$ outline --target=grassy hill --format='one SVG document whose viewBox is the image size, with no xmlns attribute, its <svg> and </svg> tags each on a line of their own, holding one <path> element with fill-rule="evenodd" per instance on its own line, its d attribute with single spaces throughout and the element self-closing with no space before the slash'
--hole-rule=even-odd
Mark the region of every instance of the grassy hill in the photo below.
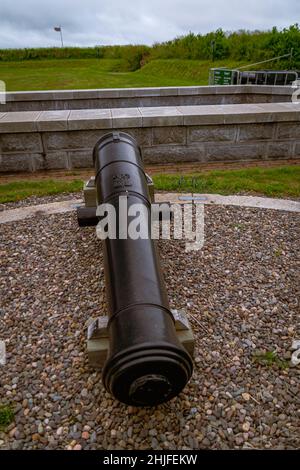
<svg viewBox="0 0 300 470">
<path fill-rule="evenodd" d="M 300 26 L 296 24 L 280 30 L 275 27 L 268 31 L 246 31 L 226 32 L 221 29 L 203 35 L 192 33 L 161 43 L 156 43 L 151 46 L 139 45 L 123 45 L 84 47 L 0 49 L 0 80 L 5 80 L 8 90 L 27 90 L 126 87 L 168 86 L 185 85 L 207 85 L 210 67 L 224 66 L 232 68 L 283 56 L 280 60 L 268 62 L 267 68 L 286 69 L 300 69 Z M 287 56 L 292 50 L 293 54 Z"/>
<path fill-rule="evenodd" d="M 112 88 L 141 87 L 161 86 L 208 85 L 209 67 L 222 66 L 235 67 L 238 63 L 230 61 L 220 61 L 216 62 L 195 60 L 181 60 L 171 59 L 151 61 L 138 70 L 131 72 L 126 70 L 126 65 L 121 59 L 78 59 L 54 60 L 33 60 L 0 62 L 0 79 L 6 82 L 7 91 L 30 90 L 65 89 Z"/>
</svg>

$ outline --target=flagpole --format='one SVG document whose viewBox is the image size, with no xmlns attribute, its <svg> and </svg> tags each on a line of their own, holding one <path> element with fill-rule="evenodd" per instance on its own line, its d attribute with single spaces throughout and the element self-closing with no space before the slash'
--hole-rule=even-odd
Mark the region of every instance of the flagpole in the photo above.
<svg viewBox="0 0 300 470">
<path fill-rule="evenodd" d="M 60 25 L 60 29 L 61 43 L 61 47 L 64 47 L 63 39 L 62 32 L 62 28 Z"/>
</svg>

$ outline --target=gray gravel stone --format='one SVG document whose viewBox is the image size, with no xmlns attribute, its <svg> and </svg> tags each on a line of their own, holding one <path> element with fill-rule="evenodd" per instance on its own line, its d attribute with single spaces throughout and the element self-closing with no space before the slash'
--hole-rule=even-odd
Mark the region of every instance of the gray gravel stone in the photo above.
<svg viewBox="0 0 300 470">
<path fill-rule="evenodd" d="M 166 404 L 153 408 L 140 409 L 119 404 L 103 389 L 100 372 L 89 369 L 86 352 L 86 333 L 83 326 L 89 318 L 106 311 L 105 287 L 101 243 L 95 238 L 95 228 L 78 229 L 74 213 L 35 218 L 1 225 L 0 268 L 0 337 L 6 344 L 6 366 L 1 369 L 0 403 L 9 403 L 15 408 L 15 422 L 0 437 L 6 447 L 12 449 L 143 449 L 222 449 L 253 448 L 292 449 L 300 447 L 298 391 L 300 386 L 299 367 L 287 367 L 275 361 L 266 365 L 257 358 L 276 350 L 277 357 L 289 363 L 292 341 L 300 337 L 299 311 L 299 214 L 278 211 L 232 207 L 206 206 L 205 211 L 205 243 L 202 251 L 185 254 L 184 243 L 177 241 L 159 241 L 161 260 L 171 308 L 186 308 L 196 337 L 195 368 L 192 379 L 180 395 Z"/>
</svg>

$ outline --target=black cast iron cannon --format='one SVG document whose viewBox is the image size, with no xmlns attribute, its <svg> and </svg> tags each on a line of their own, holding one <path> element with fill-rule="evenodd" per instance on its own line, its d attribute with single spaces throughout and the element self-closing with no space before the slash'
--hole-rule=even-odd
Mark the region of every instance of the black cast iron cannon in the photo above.
<svg viewBox="0 0 300 470">
<path fill-rule="evenodd" d="M 141 406 L 154 405 L 167 401 L 178 394 L 185 386 L 192 374 L 192 358 L 177 338 L 173 316 L 170 309 L 155 242 L 151 237 L 150 219 L 151 203 L 146 176 L 140 150 L 134 138 L 124 132 L 111 132 L 100 139 L 94 148 L 95 184 L 97 196 L 97 205 L 110 204 L 115 210 L 117 223 L 116 238 L 107 237 L 103 242 L 105 279 L 109 318 L 108 322 L 109 352 L 102 374 L 104 386 L 118 400 L 127 404 Z M 143 209 L 148 236 L 144 238 L 133 239 L 124 235 L 132 219 L 129 215 L 125 227 L 119 226 L 120 196 L 125 197 L 128 209 L 135 204 L 140 204 Z M 91 213 L 92 219 L 96 215 Z M 119 233 L 120 227 L 123 235 Z"/>
</svg>

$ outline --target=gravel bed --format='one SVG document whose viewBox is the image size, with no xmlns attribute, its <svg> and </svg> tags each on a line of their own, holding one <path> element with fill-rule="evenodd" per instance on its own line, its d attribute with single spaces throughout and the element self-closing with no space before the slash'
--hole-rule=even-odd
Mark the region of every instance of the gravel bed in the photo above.
<svg viewBox="0 0 300 470">
<path fill-rule="evenodd" d="M 167 403 L 154 408 L 134 408 L 118 403 L 103 389 L 100 373 L 89 369 L 85 349 L 85 324 L 89 317 L 105 313 L 105 295 L 101 245 L 95 236 L 95 228 L 78 229 L 75 213 L 37 217 L 19 222 L 0 225 L 1 242 L 0 313 L 0 340 L 6 340 L 7 365 L 0 367 L 0 404 L 10 403 L 15 409 L 15 419 L 5 432 L 0 432 L 0 448 L 19 449 L 226 449 L 252 448 L 291 449 L 300 447 L 300 368 L 290 366 L 292 339 L 300 339 L 299 304 L 299 214 L 276 211 L 233 207 L 205 206 L 205 246 L 200 252 L 185 253 L 183 243 L 176 241 L 159 241 L 161 256 L 171 307 L 185 308 L 190 316 L 196 338 L 195 368 L 192 379 L 181 395 Z M 254 354 L 277 350 L 279 360 L 266 365 L 253 360 Z"/>
</svg>

